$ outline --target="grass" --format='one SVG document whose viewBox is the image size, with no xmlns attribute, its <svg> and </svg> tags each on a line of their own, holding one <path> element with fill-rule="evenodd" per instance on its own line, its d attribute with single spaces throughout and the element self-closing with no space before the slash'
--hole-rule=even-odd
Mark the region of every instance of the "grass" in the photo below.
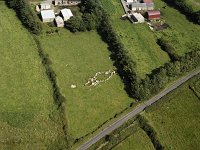
<svg viewBox="0 0 200 150">
<path fill-rule="evenodd" d="M 52 66 L 55 71 L 57 75 L 58 83 L 62 93 L 67 99 L 66 105 L 67 115 L 69 127 L 69 132 L 73 138 L 79 138 L 96 129 L 100 125 L 113 116 L 118 112 L 122 110 L 130 104 L 134 100 L 128 97 L 124 90 L 123 91 L 124 87 L 118 75 L 114 75 L 110 80 L 95 87 L 84 86 L 90 77 L 94 77 L 95 73 L 103 71 L 114 70 L 112 62 L 109 58 L 110 53 L 107 48 L 107 44 L 102 41 L 100 37 L 95 31 L 91 32 L 78 33 L 74 34 L 71 33 L 65 29 L 60 29 L 60 35 L 45 36 L 41 36 L 40 39 L 43 49 L 48 53 L 50 58 L 52 61 Z M 76 88 L 71 88 L 71 85 L 76 85 Z"/>
<path fill-rule="evenodd" d="M 148 119 L 150 124 L 154 129 L 157 133 L 157 136 L 159 140 L 166 149 L 200 149 L 199 141 L 200 135 L 200 131 L 199 133 L 200 128 L 199 123 L 200 125 L 200 110 L 199 112 L 200 103 L 199 99 L 196 97 L 192 90 L 189 89 L 189 85 L 197 81 L 194 79 L 188 82 L 177 89 L 163 98 L 162 99 L 161 101 L 147 109 L 145 113 L 143 113 L 143 117 L 144 116 Z M 200 75 L 198 75 L 198 80 L 200 76 Z"/>
<path fill-rule="evenodd" d="M 192 7 L 195 11 L 199 11 L 200 9 L 200 0 L 187 0 L 186 3 L 192 6 Z"/>
<path fill-rule="evenodd" d="M 167 5 L 167 4 L 160 0 L 155 0 L 156 9 L 160 9 L 162 17 L 166 22 L 166 23 L 170 25 L 170 28 L 167 29 L 162 32 L 158 32 L 157 36 L 159 37 L 163 34 L 167 34 L 167 35 L 171 36 L 171 42 L 172 44 L 176 49 L 177 54 L 182 55 L 185 53 L 200 47 L 200 39 L 199 32 L 200 34 L 200 29 L 199 25 L 196 25 L 191 22 L 188 21 L 186 17 L 177 10 Z M 167 6 L 166 8 L 163 8 L 163 6 Z"/>
<path fill-rule="evenodd" d="M 132 149 L 139 150 L 154 150 L 154 147 L 149 138 L 146 134 L 142 129 L 138 128 L 138 129 L 134 134 L 127 138 L 115 147 L 114 146 L 113 150 L 128 150 Z"/>
<path fill-rule="evenodd" d="M 156 42 L 157 42 L 157 38 L 155 34 L 150 30 L 146 24 L 139 24 L 135 25 L 131 24 L 128 20 L 121 20 L 120 18 L 124 13 L 120 0 L 102 0 L 103 7 L 107 10 L 108 14 L 111 16 L 111 20 L 113 27 L 116 31 L 129 53 L 131 57 L 136 63 L 136 69 L 139 76 L 144 77 L 145 74 L 149 73 L 154 69 L 160 66 L 169 61 L 168 55 L 160 48 Z"/>
<path fill-rule="evenodd" d="M 1 64 L 0 71 L 1 72 L 0 79 L 1 84 L 0 89 L 0 101 L 1 105 L 0 110 L 0 149 L 6 150 L 7 149 L 32 149 L 33 147 L 36 149 L 44 149 L 51 146 L 62 134 L 59 125 L 49 119 L 49 114 L 56 110 L 55 106 L 53 102 L 50 83 L 46 77 L 44 70 L 35 45 L 32 38 L 26 29 L 25 30 L 17 18 L 13 10 L 7 8 L 4 2 L 0 1 L 0 15 L 1 19 L 0 26 L 0 53 L 1 51 L 0 60 Z"/>
</svg>

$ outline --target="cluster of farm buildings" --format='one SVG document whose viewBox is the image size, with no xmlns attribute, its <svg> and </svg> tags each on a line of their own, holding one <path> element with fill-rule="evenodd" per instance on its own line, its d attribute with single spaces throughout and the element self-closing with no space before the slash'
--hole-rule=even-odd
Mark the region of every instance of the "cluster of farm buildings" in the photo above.
<svg viewBox="0 0 200 150">
<path fill-rule="evenodd" d="M 36 7 L 36 11 L 39 12 L 40 12 L 41 18 L 44 23 L 53 22 L 55 21 L 57 27 L 64 27 L 64 22 L 70 19 L 73 15 L 70 9 L 64 8 L 59 11 L 59 13 L 55 12 L 54 8 L 58 6 L 66 7 L 69 6 L 77 5 L 81 3 L 81 0 L 46 0 L 48 1 L 43 1 L 38 5 Z"/>
<path fill-rule="evenodd" d="M 149 20 L 160 19 L 160 17 L 161 15 L 159 10 L 154 10 L 154 4 L 153 0 L 122 0 L 122 3 L 125 10 L 128 16 L 132 21 L 132 22 L 137 23 L 141 23 L 145 22 L 145 18 L 147 18 Z"/>
</svg>

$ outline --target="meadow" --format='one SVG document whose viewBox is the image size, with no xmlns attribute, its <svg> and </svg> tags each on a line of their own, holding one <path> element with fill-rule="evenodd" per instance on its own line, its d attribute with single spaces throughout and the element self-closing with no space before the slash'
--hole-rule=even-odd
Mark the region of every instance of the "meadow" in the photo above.
<svg viewBox="0 0 200 150">
<path fill-rule="evenodd" d="M 138 128 L 136 132 L 134 134 L 127 138 L 115 147 L 114 146 L 113 150 L 129 150 L 133 149 L 138 150 L 154 150 L 154 147 L 149 138 L 146 134 L 142 129 Z"/>
<path fill-rule="evenodd" d="M 47 78 L 35 45 L 31 36 L 25 28 L 21 24 L 13 10 L 7 8 L 4 2 L 0 1 L 0 15 L 1 19 L 0 24 L 0 53 L 1 51 L 0 60 L 1 64 L 0 71 L 1 72 L 0 79 L 1 84 L 0 89 L 0 101 L 1 105 L 0 110 L 0 149 L 4 150 L 9 149 L 21 149 L 43 149 L 50 148 L 62 135 L 62 127 L 50 119 L 49 115 L 56 112 L 56 108 L 52 97 L 51 86 Z"/>
<path fill-rule="evenodd" d="M 187 4 L 191 5 L 192 7 L 195 11 L 199 11 L 200 9 L 200 0 L 186 0 Z"/>
<path fill-rule="evenodd" d="M 120 19 L 121 17 L 124 13 L 120 0 L 102 0 L 103 7 L 104 7 L 110 16 L 113 27 L 128 51 L 131 57 L 136 63 L 136 69 L 137 73 L 140 77 L 144 77 L 145 74 L 150 73 L 154 69 L 160 66 L 169 61 L 169 58 L 167 54 L 161 49 L 157 43 L 157 39 L 156 35 L 152 32 L 146 24 L 139 24 L 135 25 L 131 24 L 128 20 L 124 20 Z"/>
<path fill-rule="evenodd" d="M 200 29 L 199 25 L 193 24 L 192 22 L 188 21 L 186 17 L 177 10 L 169 6 L 164 2 L 159 0 L 155 0 L 154 2 L 155 2 L 156 9 L 160 9 L 162 18 L 168 25 L 169 23 L 170 28 L 167 29 L 160 32 L 156 32 L 157 37 L 159 38 L 164 35 L 164 36 L 168 36 L 169 41 L 168 42 L 174 47 L 176 52 L 178 55 L 182 55 L 188 52 L 198 48 L 199 50 L 200 44 L 200 39 L 199 32 L 200 34 Z"/>
<path fill-rule="evenodd" d="M 171 93 L 164 97 L 161 101 L 147 109 L 142 115 L 146 118 L 157 133 L 157 136 L 162 145 L 167 149 L 200 149 L 199 141 L 200 135 L 199 131 L 200 129 L 199 123 L 200 125 L 200 110 L 199 112 L 200 103 L 199 99 L 191 89 L 190 90 L 188 86 L 199 81 L 200 75 L 197 76 Z M 200 87 L 196 86 L 196 90 L 200 91 Z"/>
<path fill-rule="evenodd" d="M 96 31 L 77 33 L 74 34 L 65 29 L 59 29 L 59 34 L 49 35 L 44 35 L 40 36 L 41 45 L 44 50 L 49 56 L 52 62 L 52 66 L 57 76 L 58 86 L 60 87 L 61 93 L 67 98 L 66 105 L 66 114 L 68 121 L 69 133 L 74 139 L 79 138 L 95 130 L 98 126 L 102 124 L 107 120 L 115 115 L 116 113 L 121 111 L 128 106 L 134 100 L 128 97 L 128 96 L 124 90 L 124 86 L 119 76 L 117 75 L 112 76 L 107 82 L 100 84 L 96 86 L 85 86 L 85 83 L 98 72 L 102 72 L 110 70 L 115 70 L 112 62 L 109 57 L 110 53 L 107 47 L 107 44 L 103 42 L 99 36 Z M 75 88 L 70 87 L 74 84 Z M 101 78 L 105 78 L 102 75 Z"/>
</svg>

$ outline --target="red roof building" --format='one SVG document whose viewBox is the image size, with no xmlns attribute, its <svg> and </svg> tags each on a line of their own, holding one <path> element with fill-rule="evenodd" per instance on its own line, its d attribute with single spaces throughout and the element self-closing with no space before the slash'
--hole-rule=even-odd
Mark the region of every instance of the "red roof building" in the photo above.
<svg viewBox="0 0 200 150">
<path fill-rule="evenodd" d="M 153 0 L 143 0 L 143 3 L 153 3 Z"/>
<path fill-rule="evenodd" d="M 156 19 L 160 19 L 161 13 L 160 15 L 160 11 L 156 10 L 151 10 L 147 11 L 147 16 L 149 20 Z"/>
</svg>

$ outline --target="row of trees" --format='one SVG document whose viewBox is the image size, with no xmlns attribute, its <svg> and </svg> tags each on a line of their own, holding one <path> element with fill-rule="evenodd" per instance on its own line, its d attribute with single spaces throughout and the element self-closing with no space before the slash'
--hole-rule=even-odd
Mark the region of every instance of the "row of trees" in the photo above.
<svg viewBox="0 0 200 150">
<path fill-rule="evenodd" d="M 200 24 L 200 10 L 198 11 L 194 11 L 191 5 L 187 4 L 186 0 L 164 0 L 165 2 L 175 7 L 181 12 L 187 16 L 187 18 L 195 23 Z"/>
<path fill-rule="evenodd" d="M 16 12 L 19 18 L 25 27 L 31 32 L 35 34 L 40 34 L 42 30 L 42 26 L 36 14 L 31 8 L 30 3 L 29 5 L 29 1 L 25 0 L 7 0 L 6 2 L 9 7 L 15 9 Z"/>
</svg>

